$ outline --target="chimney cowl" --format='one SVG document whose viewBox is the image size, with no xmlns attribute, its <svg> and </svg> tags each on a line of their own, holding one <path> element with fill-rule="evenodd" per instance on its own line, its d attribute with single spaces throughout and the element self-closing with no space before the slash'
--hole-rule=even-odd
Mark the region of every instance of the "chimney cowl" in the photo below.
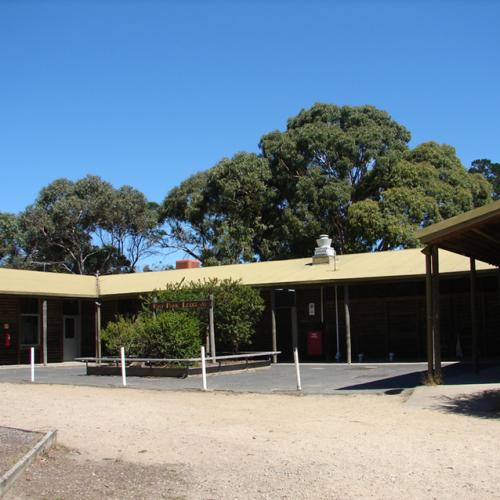
<svg viewBox="0 0 500 500">
<path fill-rule="evenodd" d="M 312 261 L 313 264 L 328 264 L 335 261 L 336 252 L 332 246 L 331 247 L 332 239 L 326 234 L 322 234 L 316 241 L 317 245 L 318 245 L 315 249 Z"/>
</svg>

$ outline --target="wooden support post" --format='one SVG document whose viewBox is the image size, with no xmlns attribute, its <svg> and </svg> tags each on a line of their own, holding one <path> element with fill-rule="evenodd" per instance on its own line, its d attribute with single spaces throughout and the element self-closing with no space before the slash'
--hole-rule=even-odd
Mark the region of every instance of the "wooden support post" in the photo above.
<svg viewBox="0 0 500 500">
<path fill-rule="evenodd" d="M 101 354 L 101 303 L 96 301 L 95 320 L 95 355 L 97 359 L 97 363 L 100 364 Z"/>
<path fill-rule="evenodd" d="M 350 322 L 349 299 L 349 290 L 347 284 L 344 287 L 344 300 L 345 316 L 346 336 L 347 358 L 347 364 L 351 364 L 352 359 L 351 348 L 351 327 Z"/>
<path fill-rule="evenodd" d="M 432 309 L 433 313 L 434 351 L 434 381 L 438 384 L 442 382 L 441 359 L 440 321 L 440 307 L 439 284 L 439 262 L 438 247 L 432 247 L 432 252 L 431 256 L 432 264 L 432 303 L 433 301 Z"/>
<path fill-rule="evenodd" d="M 276 321 L 275 298 L 275 291 L 271 290 L 271 324 L 272 346 L 272 351 L 277 351 L 277 338 Z M 272 356 L 272 361 L 275 365 L 277 362 L 277 356 L 276 354 Z"/>
<path fill-rule="evenodd" d="M 320 319 L 323 326 L 324 320 L 324 287 L 321 287 L 320 290 Z"/>
<path fill-rule="evenodd" d="M 43 365 L 47 367 L 48 357 L 48 351 L 47 353 L 48 346 L 48 342 L 47 340 L 48 334 L 47 316 L 48 312 L 47 301 L 45 298 L 42 302 L 42 327 L 43 349 Z"/>
<path fill-rule="evenodd" d="M 425 250 L 429 250 L 425 253 L 426 265 L 426 309 L 427 331 L 427 342 L 428 380 L 430 381 L 434 380 L 434 340 L 433 317 L 432 279 L 432 261 L 430 252 L 430 248 Z"/>
<path fill-rule="evenodd" d="M 470 294 L 471 316 L 471 323 L 472 345 L 472 360 L 475 372 L 477 372 L 479 367 L 478 358 L 478 339 L 477 316 L 477 294 L 476 265 L 474 258 L 470 258 Z"/>
<path fill-rule="evenodd" d="M 335 359 L 339 362 L 341 357 L 340 346 L 340 337 L 339 324 L 338 303 L 338 287 L 339 286 L 335 285 L 335 310 L 336 332 L 336 354 Z"/>
</svg>

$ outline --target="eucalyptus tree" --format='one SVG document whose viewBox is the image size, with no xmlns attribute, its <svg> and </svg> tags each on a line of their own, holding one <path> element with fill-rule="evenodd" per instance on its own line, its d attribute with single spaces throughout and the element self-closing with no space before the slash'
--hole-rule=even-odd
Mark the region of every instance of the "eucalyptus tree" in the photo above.
<svg viewBox="0 0 500 500">
<path fill-rule="evenodd" d="M 99 177 L 90 175 L 75 182 L 65 179 L 58 179 L 42 189 L 34 203 L 28 207 L 20 216 L 20 227 L 24 236 L 26 261 L 32 266 L 36 266 L 80 274 L 100 273 L 133 272 L 140 258 L 150 253 L 160 237 L 156 207 L 149 204 L 143 194 L 127 186 L 117 189 Z"/>
<path fill-rule="evenodd" d="M 286 131 L 277 130 L 264 135 L 259 142 L 260 154 L 241 153 L 189 178 L 169 192 L 162 205 L 162 219 L 167 222 L 167 246 L 177 248 L 207 263 L 234 262 L 310 256 L 316 236 L 326 232 L 332 237 L 334 246 L 340 253 L 413 247 L 419 244 L 414 235 L 419 228 L 488 202 L 491 198 L 491 188 L 483 176 L 473 170 L 467 172 L 451 146 L 428 142 L 409 150 L 410 132 L 387 113 L 372 106 L 339 106 L 328 104 L 316 104 L 288 120 Z"/>
<path fill-rule="evenodd" d="M 477 159 L 472 162 L 469 171 L 471 173 L 478 173 L 484 176 L 489 183 L 491 184 L 493 192 L 493 200 L 500 200 L 500 163 L 495 163 L 488 159 Z"/>
<path fill-rule="evenodd" d="M 231 158 L 225 158 L 208 170 L 194 175 L 169 192 L 161 207 L 161 216 L 166 225 L 165 246 L 180 250 L 193 257 L 199 259 L 206 265 L 254 260 L 259 253 L 262 246 L 262 235 L 266 229 L 265 210 L 273 196 L 273 189 L 270 185 L 271 174 L 267 160 L 252 153 L 239 153 Z"/>
</svg>

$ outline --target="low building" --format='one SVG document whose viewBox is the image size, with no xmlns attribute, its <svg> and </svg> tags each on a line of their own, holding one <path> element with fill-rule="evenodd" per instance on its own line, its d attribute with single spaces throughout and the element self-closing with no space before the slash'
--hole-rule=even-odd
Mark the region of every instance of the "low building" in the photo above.
<svg viewBox="0 0 500 500">
<path fill-rule="evenodd" d="M 334 256 L 330 251 L 317 252 L 310 258 L 199 268 L 185 268 L 167 271 L 93 277 L 19 270 L 0 269 L 0 364 L 14 364 L 28 362 L 28 349 L 35 346 L 37 361 L 59 362 L 81 356 L 94 356 L 96 351 L 96 330 L 118 315 L 137 311 L 141 296 L 172 283 L 216 278 L 241 280 L 243 284 L 258 288 L 267 305 L 253 341 L 252 349 L 270 350 L 276 348 L 283 352 L 280 360 L 290 359 L 293 345 L 297 345 L 302 360 L 341 361 L 426 360 L 426 336 L 425 259 L 419 249 L 404 250 Z M 469 258 L 440 249 L 440 270 L 441 346 L 443 359 L 452 359 L 471 354 L 471 323 L 469 303 L 468 270 Z M 493 356 L 500 355 L 499 281 L 496 267 L 477 261 L 479 312 L 481 327 L 479 342 L 482 353 Z M 320 240 L 318 249 L 326 243 Z"/>
</svg>

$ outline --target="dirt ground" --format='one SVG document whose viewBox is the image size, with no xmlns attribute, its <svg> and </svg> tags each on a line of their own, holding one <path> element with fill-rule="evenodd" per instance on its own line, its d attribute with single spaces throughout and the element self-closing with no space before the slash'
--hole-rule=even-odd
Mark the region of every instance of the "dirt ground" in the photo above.
<svg viewBox="0 0 500 500">
<path fill-rule="evenodd" d="M 153 499 L 157 498 L 178 499 L 185 498 L 184 493 L 186 486 L 178 474 L 175 466 L 140 464 L 125 462 L 118 459 L 106 458 L 100 461 L 83 458 L 77 450 L 71 450 L 61 446 L 56 446 L 38 458 L 23 474 L 5 496 L 5 500 L 14 499 L 21 500 L 48 499 L 87 499 L 98 500 L 103 498 L 126 499 Z"/>
<path fill-rule="evenodd" d="M 452 412 L 413 408 L 405 403 L 406 395 L 368 395 L 308 396 L 152 391 L 47 385 L 0 384 L 0 425 L 41 430 L 58 428 L 58 442 L 71 450 L 56 450 L 43 470 L 43 463 L 20 479 L 8 498 L 163 498 L 213 499 L 282 498 L 441 498 L 500 498 L 498 487 L 500 418 L 496 414 L 477 417 Z M 79 482 L 84 486 L 72 491 L 69 486 Z"/>
<path fill-rule="evenodd" d="M 5 473 L 22 458 L 25 453 L 26 453 L 42 438 L 42 434 L 6 427 L 0 427 L 0 476 Z"/>
</svg>

